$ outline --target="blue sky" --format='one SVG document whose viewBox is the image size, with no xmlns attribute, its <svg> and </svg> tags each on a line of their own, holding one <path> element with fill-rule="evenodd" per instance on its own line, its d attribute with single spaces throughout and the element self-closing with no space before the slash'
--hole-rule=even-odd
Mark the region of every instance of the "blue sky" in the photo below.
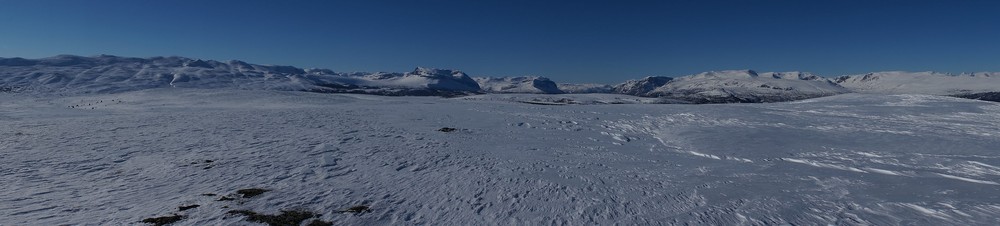
<svg viewBox="0 0 1000 226">
<path fill-rule="evenodd" d="M 366 0 L 362 1 L 214 1 L 2 0 L 0 6 L 0 56 L 34 58 L 65 54 L 88 55 L 106 54 L 142 57 L 170 55 L 219 60 L 239 59 L 253 63 L 328 68 L 337 71 L 408 71 L 417 66 L 458 69 L 475 76 L 541 75 L 563 82 L 592 82 L 613 83 L 649 75 L 677 76 L 712 70 L 751 69 L 762 71 L 808 71 L 828 76 L 890 70 L 961 72 L 970 71 L 1000 71 L 1000 1 L 792 1 L 733 0 L 729 1 L 601 1 L 478 0 L 452 1 L 423 0 L 401 1 Z"/>
</svg>

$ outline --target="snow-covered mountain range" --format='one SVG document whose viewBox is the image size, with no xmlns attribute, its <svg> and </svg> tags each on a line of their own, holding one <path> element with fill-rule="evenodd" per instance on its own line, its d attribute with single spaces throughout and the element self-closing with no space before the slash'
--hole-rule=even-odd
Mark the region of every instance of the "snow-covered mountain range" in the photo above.
<svg viewBox="0 0 1000 226">
<path fill-rule="evenodd" d="M 194 88 L 228 88 L 258 90 L 294 90 L 320 92 L 365 93 L 387 95 L 448 95 L 480 92 L 480 87 L 471 77 L 459 71 L 419 68 L 407 73 L 340 73 L 325 69 L 304 69 L 288 66 L 259 65 L 238 61 L 223 62 L 176 57 L 131 58 L 105 55 L 90 57 L 61 55 L 53 57 L 40 59 L 0 58 L 0 86 L 10 90 L 32 90 L 44 92 L 81 93 L 113 93 L 163 87 Z"/>
<path fill-rule="evenodd" d="M 654 89 L 644 95 L 651 96 L 668 97 L 700 103 L 758 102 L 773 102 L 797 100 L 841 94 L 850 92 L 849 90 L 834 83 L 824 78 L 806 73 L 796 72 L 772 72 L 760 73 L 750 70 L 733 70 L 729 71 L 716 71 L 700 73 L 695 75 L 680 77 Z"/>
<path fill-rule="evenodd" d="M 990 72 L 968 73 L 959 75 L 931 72 L 906 72 L 894 71 L 842 76 L 830 79 L 804 72 L 758 72 L 751 70 L 713 71 L 678 77 L 651 76 L 636 80 L 630 80 L 614 86 L 601 84 L 559 84 L 545 77 L 472 77 L 460 71 L 423 68 L 404 73 L 376 72 L 336 72 L 326 69 L 305 69 L 289 66 L 259 65 L 234 60 L 225 62 L 177 57 L 136 58 L 102 55 L 90 57 L 60 55 L 43 59 L 0 58 L 0 92 L 105 93 L 112 93 L 166 87 L 191 88 L 226 88 L 252 90 L 280 90 L 337 93 L 357 93 L 382 95 L 451 96 L 490 93 L 522 93 L 545 94 L 580 93 L 608 93 L 671 99 L 691 103 L 769 102 L 797 100 L 855 92 L 866 93 L 943 95 L 995 101 L 1000 101 L 1000 73 Z"/>
<path fill-rule="evenodd" d="M 915 72 L 890 71 L 886 72 L 878 72 L 856 75 L 841 76 L 833 79 L 840 85 L 858 92 L 903 94 L 916 93 L 920 94 L 951 95 L 1000 91 L 1000 73 L 992 72 L 986 72 L 955 74 L 932 72 Z"/>
</svg>

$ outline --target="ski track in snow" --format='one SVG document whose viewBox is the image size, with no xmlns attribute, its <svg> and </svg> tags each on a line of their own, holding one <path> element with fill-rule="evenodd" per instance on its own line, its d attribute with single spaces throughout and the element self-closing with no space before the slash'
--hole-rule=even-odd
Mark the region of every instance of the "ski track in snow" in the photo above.
<svg viewBox="0 0 1000 226">
<path fill-rule="evenodd" d="M 252 225 L 225 211 L 244 209 L 270 214 L 283 210 L 307 210 L 322 214 L 321 219 L 348 225 L 597 225 L 620 224 L 676 225 L 900 225 L 1000 225 L 1000 153 L 1000 104 L 920 95 L 844 95 L 789 103 L 706 105 L 586 105 L 547 106 L 485 100 L 245 91 L 162 89 L 117 94 L 64 97 L 35 97 L 13 94 L 0 95 L 0 225 L 139 225 L 142 218 L 180 214 L 188 216 L 176 225 Z M 271 189 L 258 197 L 221 202 L 202 193 L 227 195 L 244 188 Z M 336 211 L 359 204 L 373 207 L 371 213 L 347 214 Z M 179 212 L 179 206 L 199 204 L 197 208 Z M 453 133 L 435 131 L 443 127 L 458 128 Z"/>
</svg>

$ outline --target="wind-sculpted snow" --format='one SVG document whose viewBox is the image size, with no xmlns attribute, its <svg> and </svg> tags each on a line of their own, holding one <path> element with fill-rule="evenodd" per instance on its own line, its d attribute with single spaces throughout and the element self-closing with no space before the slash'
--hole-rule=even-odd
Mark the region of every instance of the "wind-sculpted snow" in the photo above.
<svg viewBox="0 0 1000 226">
<path fill-rule="evenodd" d="M 711 105 L 540 105 L 508 101 L 525 97 L 510 94 L 447 99 L 434 97 L 399 97 L 271 91 L 242 91 L 169 88 L 110 94 L 56 97 L 0 92 L 0 225 L 141 225 L 140 219 L 178 214 L 184 216 L 176 225 L 251 225 L 241 216 L 226 213 L 234 209 L 271 214 L 290 209 L 322 214 L 319 219 L 342 225 L 612 225 L 1000 225 L 1000 137 L 1000 106 L 996 103 L 927 95 L 872 95 L 850 94 L 784 103 Z M 260 188 L 268 191 L 253 197 L 234 195 L 238 189 Z M 576 100 L 604 101 L 623 95 L 571 96 Z M 371 212 L 345 213 L 341 210 L 360 205 L 369 206 Z"/>
</svg>

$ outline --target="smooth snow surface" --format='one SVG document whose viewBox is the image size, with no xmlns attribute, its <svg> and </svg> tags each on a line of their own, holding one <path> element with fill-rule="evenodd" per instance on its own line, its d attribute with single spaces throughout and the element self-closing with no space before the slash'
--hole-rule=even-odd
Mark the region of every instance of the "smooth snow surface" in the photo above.
<svg viewBox="0 0 1000 226">
<path fill-rule="evenodd" d="M 507 101 L 501 95 L 478 98 L 400 97 L 272 91 L 240 91 L 172 88 L 110 94 L 55 97 L 0 92 L 0 225 L 140 225 L 143 218 L 180 214 L 187 217 L 174 225 L 254 225 L 240 216 L 226 215 L 229 210 L 250 210 L 272 215 L 282 210 L 312 210 L 338 225 L 806 225 L 1000 225 L 1000 104 L 939 96 L 847 94 L 787 103 L 708 105 L 539 105 Z M 244 188 L 271 189 L 257 197 L 220 201 L 203 193 L 227 195 Z M 352 214 L 336 212 L 362 203 L 373 208 L 371 213 Z M 177 207 L 194 204 L 202 206 L 180 212 Z M 436 131 L 444 126 L 458 129 L 452 132 Z M 597 96 L 590 99 L 605 100 L 611 96 Z"/>
</svg>

